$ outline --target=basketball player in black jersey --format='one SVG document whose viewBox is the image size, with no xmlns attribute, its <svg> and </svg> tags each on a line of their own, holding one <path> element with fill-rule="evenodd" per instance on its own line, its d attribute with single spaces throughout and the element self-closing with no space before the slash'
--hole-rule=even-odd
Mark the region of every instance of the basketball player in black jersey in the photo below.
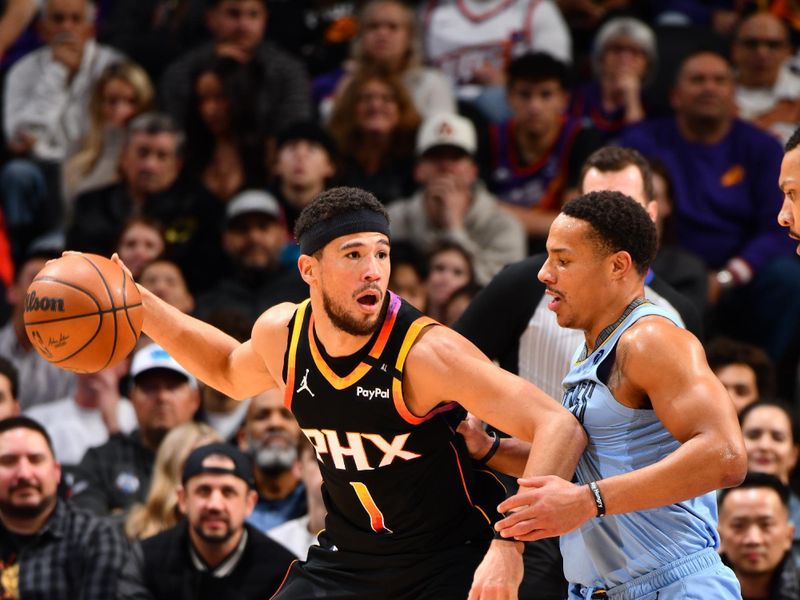
<svg viewBox="0 0 800 600">
<path fill-rule="evenodd" d="M 316 450 L 324 480 L 323 492 L 328 512 L 320 547 L 312 547 L 307 562 L 294 564 L 275 598 L 444 599 L 515 598 L 522 574 L 521 543 L 492 539 L 491 515 L 498 501 L 484 502 L 482 481 L 489 473 L 472 469 L 463 440 L 453 431 L 464 409 L 502 430 L 533 443 L 525 475 L 556 475 L 569 480 L 586 441 L 582 428 L 568 412 L 532 384 L 495 366 L 466 339 L 428 318 L 387 290 L 390 246 L 389 225 L 384 207 L 369 193 L 354 188 L 336 188 L 320 194 L 300 215 L 295 232 L 302 253 L 297 264 L 310 289 L 310 299 L 300 304 L 281 304 L 264 312 L 254 326 L 251 339 L 242 344 L 209 325 L 185 315 L 142 289 L 145 311 L 144 332 L 162 346 L 194 375 L 232 398 L 245 398 L 277 386 Z M 542 522 L 536 530 L 544 534 L 559 524 Z"/>
</svg>

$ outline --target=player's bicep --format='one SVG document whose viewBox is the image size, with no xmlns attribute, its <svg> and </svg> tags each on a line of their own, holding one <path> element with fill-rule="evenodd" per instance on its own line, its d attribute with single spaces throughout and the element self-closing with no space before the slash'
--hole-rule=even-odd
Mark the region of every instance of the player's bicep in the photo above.
<svg viewBox="0 0 800 600">
<path fill-rule="evenodd" d="M 267 368 L 264 359 L 254 348 L 252 340 L 248 340 L 234 349 L 229 358 L 229 372 L 235 375 L 236 381 L 232 382 L 237 390 L 237 396 L 250 397 L 271 388 L 276 387 L 277 383 Z"/>
</svg>

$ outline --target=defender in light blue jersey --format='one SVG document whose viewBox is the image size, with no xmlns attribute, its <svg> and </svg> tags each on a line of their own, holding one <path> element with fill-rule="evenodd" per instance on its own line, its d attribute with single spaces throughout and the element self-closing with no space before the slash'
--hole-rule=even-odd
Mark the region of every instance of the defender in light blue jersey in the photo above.
<svg viewBox="0 0 800 600">
<path fill-rule="evenodd" d="M 746 473 L 746 454 L 731 400 L 709 368 L 698 339 L 675 324 L 669 314 L 644 300 L 643 280 L 656 249 L 656 230 L 643 207 L 619 192 L 604 191 L 587 194 L 567 203 L 551 228 L 547 242 L 548 258 L 538 275 L 553 299 L 548 307 L 555 312 L 560 326 L 584 330 L 586 343 L 576 354 L 564 382 L 563 405 L 577 417 L 590 438 L 572 483 L 554 476 L 520 479 L 520 492 L 500 505 L 500 511 L 514 511 L 496 525 L 502 536 L 526 540 L 562 534 L 561 547 L 571 598 L 593 598 L 677 600 L 687 598 L 740 599 L 739 585 L 731 571 L 722 565 L 717 554 L 716 511 L 713 490 L 738 484 Z M 531 527 L 539 531 L 526 536 Z"/>
</svg>

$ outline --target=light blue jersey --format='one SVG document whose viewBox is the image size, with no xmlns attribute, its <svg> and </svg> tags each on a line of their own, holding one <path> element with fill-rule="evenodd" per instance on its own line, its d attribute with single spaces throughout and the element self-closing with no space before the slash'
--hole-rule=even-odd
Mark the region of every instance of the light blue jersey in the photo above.
<svg viewBox="0 0 800 600">
<path fill-rule="evenodd" d="M 624 584 L 698 552 L 718 547 L 716 499 L 713 492 L 680 503 L 632 513 L 593 518 L 574 531 L 562 536 L 560 542 L 566 579 L 571 583 L 589 588 L 602 587 L 607 589 Z M 581 421 L 588 435 L 588 445 L 577 467 L 576 481 L 583 484 L 636 470 L 655 463 L 675 451 L 680 445 L 664 426 L 653 410 L 633 409 L 618 403 L 606 384 L 614 360 L 616 344 L 624 332 L 640 318 L 653 314 L 674 321 L 667 311 L 646 302 L 635 308 L 590 355 L 581 360 L 582 347 L 573 358 L 570 370 L 563 381 L 564 388 L 563 405 Z"/>
</svg>

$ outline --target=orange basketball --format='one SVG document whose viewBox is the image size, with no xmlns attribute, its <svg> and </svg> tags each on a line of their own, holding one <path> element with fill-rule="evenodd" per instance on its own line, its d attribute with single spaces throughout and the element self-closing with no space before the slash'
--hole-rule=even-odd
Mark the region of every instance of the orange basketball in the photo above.
<svg viewBox="0 0 800 600">
<path fill-rule="evenodd" d="M 64 369 L 77 372 L 96 372 L 117 363 L 132 351 L 141 331 L 143 316 L 143 309 L 140 293 L 133 281 L 119 265 L 104 257 L 93 254 L 72 254 L 50 261 L 36 276 L 27 291 L 24 308 L 24 322 L 27 335 L 37 352 L 48 361 Z"/>
</svg>

